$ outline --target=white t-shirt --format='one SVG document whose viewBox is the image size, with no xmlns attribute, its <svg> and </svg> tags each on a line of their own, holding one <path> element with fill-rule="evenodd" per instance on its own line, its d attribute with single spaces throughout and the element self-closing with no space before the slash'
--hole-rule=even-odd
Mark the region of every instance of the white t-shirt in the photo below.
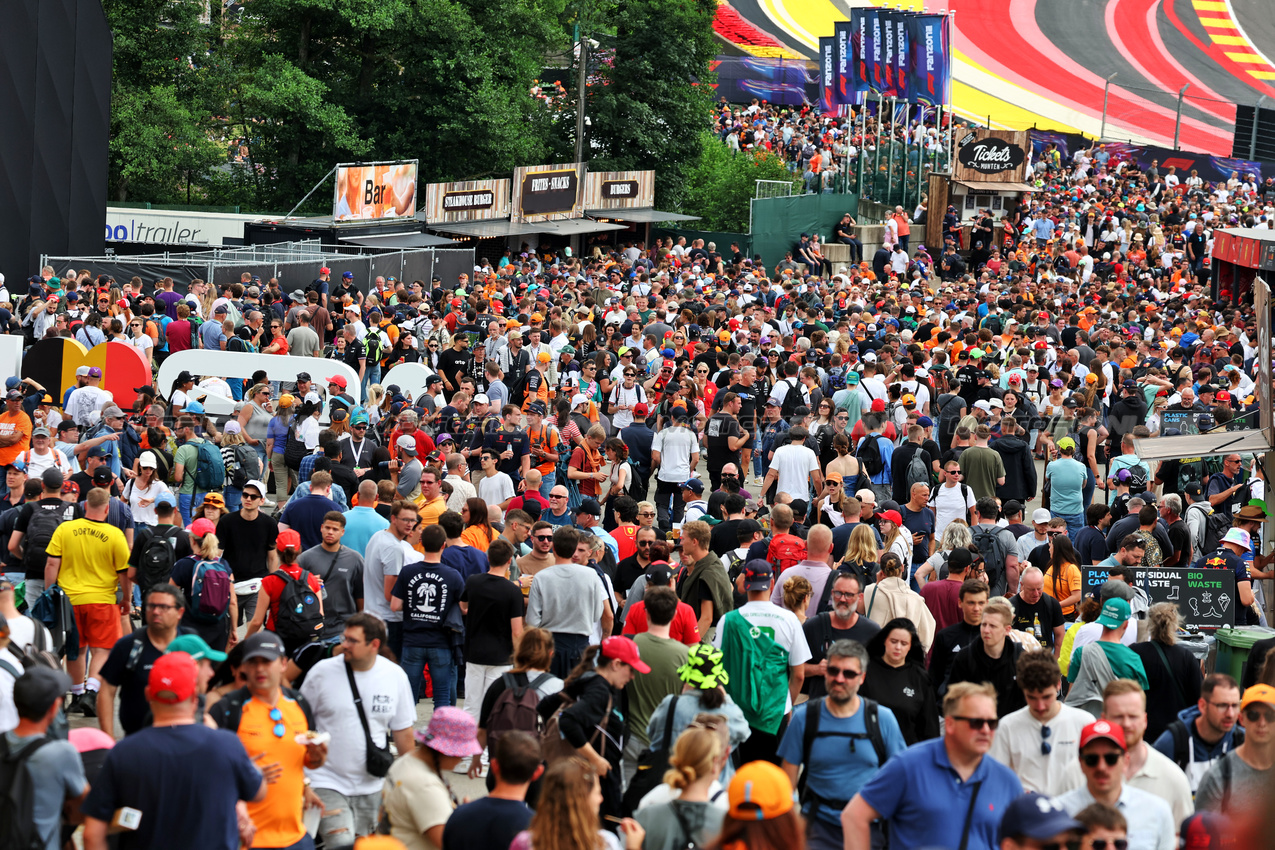
<svg viewBox="0 0 1275 850">
<path fill-rule="evenodd" d="M 73 471 L 69 460 L 65 454 L 56 448 L 50 448 L 49 452 L 43 455 L 39 454 L 33 449 L 21 455 L 27 466 L 27 475 L 29 479 L 38 479 L 46 469 L 56 466 L 67 477 Z"/>
<path fill-rule="evenodd" d="M 1103 630 L 1102 626 L 1095 622 L 1093 623 L 1086 623 L 1078 629 L 1074 638 L 1072 651 L 1074 656 L 1075 650 L 1087 644 L 1095 642 L 1100 638 Z M 1126 646 L 1131 646 L 1136 642 L 1137 628 L 1137 620 L 1130 620 L 1120 641 Z"/>
<path fill-rule="evenodd" d="M 689 428 L 679 426 L 662 428 L 654 437 L 652 451 L 659 451 L 661 455 L 657 479 L 667 483 L 682 483 L 693 477 L 693 471 L 690 464 L 691 455 L 698 450 L 699 445 L 695 434 Z"/>
<path fill-rule="evenodd" d="M 812 655 L 804 635 L 801 623 L 793 613 L 785 608 L 773 604 L 768 600 L 757 600 L 748 602 L 736 610 L 751 624 L 764 632 L 788 653 L 789 667 L 796 667 L 809 661 Z M 720 649 L 724 630 L 719 627 L 713 639 L 713 645 Z M 787 712 L 792 710 L 791 695 L 788 695 L 786 708 Z"/>
<path fill-rule="evenodd" d="M 17 677 L 10 670 L 0 665 L 0 734 L 13 730 L 18 725 L 19 719 L 13 699 L 13 688 Z M 2 649 L 0 653 L 0 660 L 20 676 L 23 669 L 21 662 L 8 649 Z"/>
<path fill-rule="evenodd" d="M 165 483 L 157 479 L 153 480 L 149 487 L 143 488 L 137 485 L 134 478 L 125 488 L 130 509 L 136 522 L 151 526 L 158 525 L 158 519 L 155 502 L 159 495 L 166 492 L 172 495 L 171 491 Z M 150 499 L 150 503 L 146 506 L 140 505 L 141 499 Z"/>
<path fill-rule="evenodd" d="M 317 419 L 312 416 L 307 416 L 304 420 L 297 425 L 297 436 L 304 441 L 307 451 L 312 451 L 318 447 L 318 443 L 320 431 L 320 427 Z"/>
<path fill-rule="evenodd" d="M 127 339 L 128 344 L 135 348 L 144 357 L 149 360 L 150 356 L 147 350 L 153 348 L 154 343 L 148 334 L 143 333 L 135 337 Z"/>
<path fill-rule="evenodd" d="M 378 793 L 384 782 L 384 778 L 371 776 L 366 769 L 366 744 L 361 723 L 351 692 L 343 657 L 320 660 L 306 676 L 301 691 L 314 710 L 316 730 L 333 734 L 327 761 L 321 768 L 307 772 L 315 787 L 334 790 L 346 796 Z M 377 744 L 386 744 L 392 731 L 412 728 L 416 720 L 415 707 L 407 675 L 400 666 L 383 657 L 377 657 L 370 671 L 355 671 L 355 679 L 373 742 Z"/>
<path fill-rule="evenodd" d="M 26 616 L 19 616 L 15 618 L 9 618 L 8 623 L 10 630 L 10 643 L 25 651 L 35 644 L 35 636 L 37 628 L 45 635 L 43 646 L 47 649 L 52 650 L 53 646 L 52 638 L 45 626 Z"/>
<path fill-rule="evenodd" d="M 494 505 L 498 506 L 506 500 L 514 498 L 516 494 L 514 486 L 510 476 L 502 472 L 498 472 L 493 476 L 476 478 L 475 483 L 478 497 L 483 499 L 489 506 Z"/>
<path fill-rule="evenodd" d="M 1081 730 L 1094 720 L 1088 712 L 1061 703 L 1059 713 L 1047 723 L 1042 724 L 1025 707 L 1005 715 L 988 754 L 1014 771 L 1023 783 L 1024 790 L 1055 796 L 1077 787 L 1072 765 L 1078 761 L 1078 744 Z M 1052 751 L 1048 754 L 1041 754 L 1042 741 L 1048 742 Z M 1048 737 L 1043 737 L 1042 728 L 1050 729 Z"/>
<path fill-rule="evenodd" d="M 789 493 L 795 498 L 806 499 L 808 495 L 811 473 L 818 471 L 820 467 L 818 457 L 813 451 L 804 445 L 790 443 L 775 450 L 770 466 L 777 474 L 777 491 Z"/>
<path fill-rule="evenodd" d="M 974 508 L 976 499 L 972 488 L 959 483 L 951 488 L 941 484 L 935 489 L 930 503 L 935 512 L 935 538 L 941 540 L 942 533 L 948 524 L 956 519 L 967 520 L 967 510 Z"/>
</svg>

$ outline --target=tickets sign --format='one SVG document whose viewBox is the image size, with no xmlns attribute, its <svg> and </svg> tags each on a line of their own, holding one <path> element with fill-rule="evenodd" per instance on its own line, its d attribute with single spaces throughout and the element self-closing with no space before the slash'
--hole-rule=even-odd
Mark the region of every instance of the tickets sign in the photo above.
<svg viewBox="0 0 1275 850">
<path fill-rule="evenodd" d="M 339 224 L 413 217 L 416 210 L 417 160 L 366 164 L 341 164 L 337 166 L 333 210 L 333 222 Z"/>
</svg>

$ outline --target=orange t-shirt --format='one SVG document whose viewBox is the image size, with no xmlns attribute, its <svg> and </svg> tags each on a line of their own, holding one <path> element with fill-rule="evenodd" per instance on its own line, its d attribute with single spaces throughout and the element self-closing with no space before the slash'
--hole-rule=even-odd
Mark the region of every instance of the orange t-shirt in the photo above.
<svg viewBox="0 0 1275 850">
<path fill-rule="evenodd" d="M 466 544 L 479 550 L 485 553 L 490 545 L 491 541 L 482 527 L 478 526 L 468 526 L 463 531 L 460 539 Z"/>
<path fill-rule="evenodd" d="M 288 847 L 299 841 L 305 833 L 302 816 L 305 746 L 296 742 L 295 737 L 309 728 L 304 712 L 296 701 L 281 694 L 277 707 L 282 719 L 278 721 L 271 719 L 272 708 L 254 697 L 243 705 L 238 734 L 250 758 L 265 754 L 256 763 L 263 764 L 277 763 L 284 769 L 277 783 L 267 785 L 267 796 L 260 802 L 247 804 L 249 814 L 257 830 L 252 847 L 261 848 Z M 282 737 L 275 734 L 276 726 L 284 726 Z"/>
<path fill-rule="evenodd" d="M 16 413 L 0 412 L 0 437 L 21 434 L 20 439 L 16 442 L 0 449 L 0 465 L 7 465 L 11 463 L 22 453 L 30 448 L 30 442 L 33 425 L 29 416 L 20 409 Z"/>
</svg>

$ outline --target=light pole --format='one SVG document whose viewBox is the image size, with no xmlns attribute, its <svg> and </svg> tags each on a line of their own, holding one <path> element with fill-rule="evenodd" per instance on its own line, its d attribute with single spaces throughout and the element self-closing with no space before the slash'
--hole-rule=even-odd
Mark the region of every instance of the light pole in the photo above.
<svg viewBox="0 0 1275 850">
<path fill-rule="evenodd" d="M 1118 72 L 1115 72 L 1105 79 L 1103 105 L 1099 141 L 1100 143 L 1105 137 L 1105 131 L 1108 108 L 1109 89 L 1112 80 L 1116 77 Z"/>
</svg>

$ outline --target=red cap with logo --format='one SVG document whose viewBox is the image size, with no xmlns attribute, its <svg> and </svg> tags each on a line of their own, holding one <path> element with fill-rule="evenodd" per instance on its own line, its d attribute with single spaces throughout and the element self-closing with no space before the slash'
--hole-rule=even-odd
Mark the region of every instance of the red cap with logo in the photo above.
<svg viewBox="0 0 1275 850">
<path fill-rule="evenodd" d="M 628 664 L 640 673 L 649 673 L 651 668 L 641 660 L 638 648 L 634 641 L 625 637 L 608 637 L 603 640 L 601 646 L 601 655 L 605 658 L 621 661 Z"/>
<path fill-rule="evenodd" d="M 170 652 L 157 659 L 150 670 L 146 694 L 149 700 L 171 705 L 182 703 L 192 698 L 196 694 L 197 666 L 192 656 L 184 652 Z"/>
<path fill-rule="evenodd" d="M 295 529 L 286 529 L 279 532 L 277 539 L 277 550 L 282 551 L 290 548 L 299 552 L 301 549 L 301 542 L 299 534 Z"/>
<path fill-rule="evenodd" d="M 1110 723 L 1104 720 L 1098 720 L 1083 728 L 1080 737 L 1078 747 L 1082 749 L 1095 740 L 1104 739 L 1108 740 L 1123 750 L 1127 749 L 1125 737 L 1122 727 Z"/>
</svg>

